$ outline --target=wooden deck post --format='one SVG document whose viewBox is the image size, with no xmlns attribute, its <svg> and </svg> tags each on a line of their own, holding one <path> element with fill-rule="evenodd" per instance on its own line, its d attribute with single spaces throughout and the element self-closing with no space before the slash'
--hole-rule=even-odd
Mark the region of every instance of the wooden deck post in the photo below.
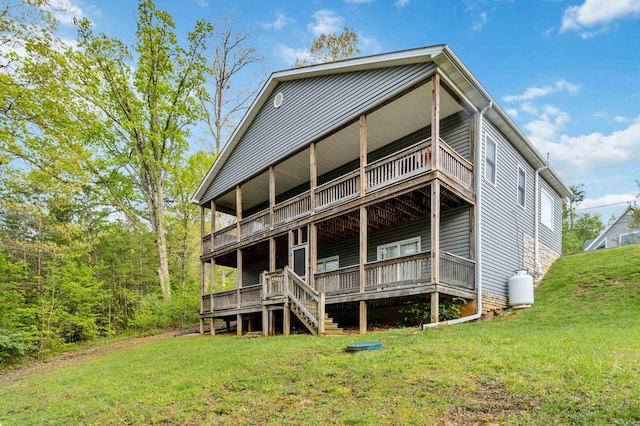
<svg viewBox="0 0 640 426">
<path fill-rule="evenodd" d="M 241 231 L 242 209 L 242 192 L 241 185 L 236 185 L 236 215 L 237 237 L 238 243 L 241 239 Z"/>
<path fill-rule="evenodd" d="M 367 321 L 368 323 L 367 314 L 367 302 L 363 300 L 364 301 L 360 301 L 359 312 L 359 334 L 366 334 L 367 330 Z"/>
<path fill-rule="evenodd" d="M 204 206 L 200 206 L 200 230 L 201 254 L 204 254 L 204 245 L 202 242 L 203 238 L 204 240 L 205 232 L 205 208 Z M 211 237 L 211 244 L 213 244 L 213 234 Z M 211 247 L 213 250 L 213 245 Z"/>
<path fill-rule="evenodd" d="M 200 314 L 204 313 L 204 305 L 203 298 L 205 295 L 205 283 L 206 279 L 205 274 L 205 267 L 206 263 L 205 262 L 201 262 L 200 275 Z M 201 330 L 203 330 L 203 324 L 201 324 Z"/>
<path fill-rule="evenodd" d="M 199 333 L 200 335 L 204 335 L 204 318 L 200 318 L 199 325 Z"/>
<path fill-rule="evenodd" d="M 431 122 L 431 135 L 432 157 L 432 170 L 437 170 L 439 166 L 439 159 L 440 155 L 439 150 L 440 128 L 440 75 L 436 72 L 432 77 L 432 99 Z"/>
<path fill-rule="evenodd" d="M 360 197 L 364 197 L 366 190 L 366 177 L 365 168 L 368 160 L 367 157 L 368 146 L 367 135 L 367 117 L 364 113 L 360 116 L 359 129 L 360 130 L 359 137 L 360 146 L 359 144 L 360 157 L 359 165 L 360 181 Z"/>
<path fill-rule="evenodd" d="M 433 292 L 432 294 L 431 292 L 430 313 L 430 321 L 431 323 L 435 323 L 439 322 L 439 293 L 437 292 Z"/>
<path fill-rule="evenodd" d="M 439 281 L 440 229 L 440 183 L 436 178 L 431 185 L 431 282 L 438 285 Z"/>
<path fill-rule="evenodd" d="M 237 330 L 236 334 L 239 336 L 242 336 L 243 332 L 243 318 L 242 314 L 237 314 L 236 318 L 237 326 Z"/>
<path fill-rule="evenodd" d="M 212 313 L 214 310 L 214 303 L 215 281 L 215 259 L 212 258 L 211 261 L 210 282 L 210 312 Z"/>
<path fill-rule="evenodd" d="M 290 307 L 288 301 L 285 301 L 283 311 L 283 335 L 287 336 L 290 335 L 290 320 L 291 314 Z"/>
<path fill-rule="evenodd" d="M 215 233 L 216 229 L 216 205 L 213 199 L 210 203 L 211 215 L 211 225 L 210 225 L 212 237 L 212 250 L 213 248 L 213 233 Z"/>
<path fill-rule="evenodd" d="M 308 243 L 309 251 L 309 275 L 307 279 L 308 285 L 315 289 L 315 274 L 317 270 L 317 227 L 315 223 L 311 223 L 309 226 L 309 239 Z"/>
<path fill-rule="evenodd" d="M 269 240 L 269 272 L 271 272 L 275 271 L 276 267 L 276 246 L 275 239 L 276 238 L 272 237 Z"/>
<path fill-rule="evenodd" d="M 364 293 L 366 284 L 366 275 L 365 264 L 367 261 L 367 249 L 368 245 L 367 241 L 368 235 L 367 236 L 368 226 L 367 215 L 367 211 L 365 206 L 360 206 L 360 228 L 359 251 L 360 254 L 359 259 L 359 275 L 360 293 Z"/>
<path fill-rule="evenodd" d="M 264 337 L 269 335 L 269 318 L 267 306 L 263 305 L 262 310 L 262 327 Z"/>
<path fill-rule="evenodd" d="M 270 224 L 270 228 L 273 229 L 274 225 L 274 217 L 275 195 L 275 167 L 270 165 L 268 174 L 269 184 L 269 204 Z"/>
<path fill-rule="evenodd" d="M 317 169 L 316 148 L 316 144 L 311 142 L 310 147 L 310 212 L 312 215 L 315 211 L 316 205 L 315 195 L 315 191 L 317 184 Z"/>
<path fill-rule="evenodd" d="M 323 292 L 319 294 L 318 316 L 318 334 L 320 335 L 324 335 L 325 331 L 325 321 L 324 323 L 325 315 L 325 310 L 326 296 L 324 292 Z"/>
<path fill-rule="evenodd" d="M 215 321 L 213 317 L 211 317 L 209 323 L 210 321 L 210 335 L 213 336 L 215 335 Z"/>
<path fill-rule="evenodd" d="M 236 253 L 237 259 L 237 263 L 236 267 L 237 271 L 237 307 L 239 308 L 241 307 L 242 283 L 243 282 L 242 277 L 243 269 L 242 265 L 243 261 L 242 254 L 242 250 L 238 248 Z"/>
</svg>

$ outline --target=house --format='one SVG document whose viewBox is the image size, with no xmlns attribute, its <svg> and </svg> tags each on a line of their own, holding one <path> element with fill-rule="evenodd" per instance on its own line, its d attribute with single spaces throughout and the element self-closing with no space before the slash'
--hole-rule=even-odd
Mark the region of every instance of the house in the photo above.
<svg viewBox="0 0 640 426">
<path fill-rule="evenodd" d="M 431 322 L 439 322 L 438 304 L 449 298 L 464 298 L 473 319 L 485 311 L 508 306 L 508 280 L 516 270 L 528 269 L 539 278 L 561 252 L 562 202 L 571 192 L 536 149 L 446 44 L 286 70 L 271 75 L 194 195 L 194 202 L 201 206 L 202 227 L 201 333 L 207 320 L 222 319 L 236 323 L 238 332 L 261 330 L 264 334 L 289 333 L 292 327 L 304 327 L 317 334 L 327 334 L 339 327 L 354 326 L 364 333 L 368 324 L 393 319 L 409 302 L 430 302 Z M 232 290 L 215 289 L 216 266 L 232 267 L 238 274 Z M 233 223 L 219 230 L 214 219 L 218 211 L 233 216 Z"/>
<path fill-rule="evenodd" d="M 640 243 L 640 229 L 632 229 L 630 225 L 635 209 L 633 205 L 628 205 L 620 215 L 596 238 L 592 240 L 588 240 L 585 244 L 584 251 L 589 251 L 599 249 L 617 247 L 632 244 L 636 244 Z"/>
</svg>

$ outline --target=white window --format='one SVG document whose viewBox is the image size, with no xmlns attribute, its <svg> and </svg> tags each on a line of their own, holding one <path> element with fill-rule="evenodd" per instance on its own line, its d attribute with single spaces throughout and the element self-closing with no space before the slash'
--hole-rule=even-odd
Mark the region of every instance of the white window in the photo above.
<svg viewBox="0 0 640 426">
<path fill-rule="evenodd" d="M 542 224 L 553 230 L 554 206 L 554 202 L 552 197 L 545 190 L 541 190 L 541 205 L 540 220 Z"/>
<path fill-rule="evenodd" d="M 317 271 L 318 273 L 330 271 L 334 270 L 339 269 L 339 256 L 338 255 L 330 257 L 325 258 L 317 260 Z"/>
<path fill-rule="evenodd" d="M 420 252 L 420 237 L 413 238 L 383 245 L 377 247 L 377 260 L 384 260 L 416 254 Z"/>
<path fill-rule="evenodd" d="M 640 243 L 640 231 L 636 231 L 636 232 L 627 233 L 625 234 L 621 234 L 619 239 L 620 243 L 620 246 L 622 246 Z"/>
<path fill-rule="evenodd" d="M 497 166 L 496 162 L 497 156 L 497 146 L 495 141 L 488 136 L 486 138 L 485 163 L 485 179 L 496 185 L 496 176 Z"/>
<path fill-rule="evenodd" d="M 526 172 L 522 167 L 518 167 L 518 176 L 517 197 L 517 201 L 520 206 L 524 208 L 525 207 L 526 193 Z"/>
</svg>

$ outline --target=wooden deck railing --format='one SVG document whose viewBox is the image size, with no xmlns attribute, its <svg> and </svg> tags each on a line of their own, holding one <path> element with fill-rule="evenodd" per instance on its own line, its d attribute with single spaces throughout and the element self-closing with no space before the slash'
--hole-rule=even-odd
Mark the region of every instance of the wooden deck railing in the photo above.
<svg viewBox="0 0 640 426">
<path fill-rule="evenodd" d="M 310 211 L 310 192 L 307 191 L 299 195 L 276 205 L 274 208 L 274 226 L 286 223 L 292 220 L 308 214 Z"/>
<path fill-rule="evenodd" d="M 264 294 L 265 298 L 276 297 L 284 296 L 285 292 L 285 276 L 283 270 L 279 270 L 271 272 L 263 272 L 263 280 L 265 287 Z"/>
<path fill-rule="evenodd" d="M 261 305 L 262 299 L 263 287 L 262 283 L 257 285 L 250 286 L 244 287 L 239 289 L 240 301 L 240 306 L 244 307 L 249 306 Z"/>
<path fill-rule="evenodd" d="M 440 283 L 451 285 L 467 288 L 466 289 L 475 290 L 475 262 L 450 253 L 442 252 L 439 257 L 440 259 Z"/>
<path fill-rule="evenodd" d="M 410 284 L 423 283 L 430 281 L 431 277 L 431 265 L 430 252 L 426 252 L 413 255 L 386 260 L 372 262 L 365 264 L 366 275 L 367 279 L 365 287 L 365 291 L 379 289 L 385 287 L 393 287 Z"/>
<path fill-rule="evenodd" d="M 370 190 L 385 186 L 429 170 L 431 169 L 431 140 L 429 138 L 415 144 L 370 164 L 365 167 L 366 181 L 366 189 Z"/>
<path fill-rule="evenodd" d="M 473 175 L 474 177 L 473 165 L 461 156 L 442 140 L 440 140 L 439 149 L 440 154 L 439 159 L 439 166 L 438 168 L 443 170 L 461 183 L 466 188 L 472 190 L 474 186 Z"/>
<path fill-rule="evenodd" d="M 285 267 L 284 271 L 286 275 L 286 281 L 288 288 L 287 293 L 292 302 L 296 304 L 305 314 L 308 320 L 312 322 L 316 328 L 318 327 L 320 320 L 322 308 L 320 306 L 320 294 L 303 281 L 302 279 L 289 268 Z"/>
<path fill-rule="evenodd" d="M 230 290 L 213 294 L 213 306 L 214 310 L 221 310 L 226 309 L 233 308 L 237 307 L 238 301 L 238 293 L 236 289 Z M 203 298 L 207 297 L 211 297 L 208 295 L 204 295 Z"/>
<path fill-rule="evenodd" d="M 271 221 L 270 212 L 266 210 L 253 215 L 242 220 L 240 224 L 241 234 L 241 238 L 243 239 L 255 234 L 266 231 L 270 230 Z"/>
<path fill-rule="evenodd" d="M 235 224 L 227 227 L 218 231 L 213 234 L 214 249 L 218 249 L 237 242 L 237 227 Z"/>
<path fill-rule="evenodd" d="M 323 292 L 328 295 L 343 294 L 358 292 L 360 288 L 359 270 L 359 266 L 352 266 L 315 274 L 314 277 L 316 289 L 319 292 Z"/>
<path fill-rule="evenodd" d="M 212 245 L 212 239 L 210 234 L 205 236 L 202 239 L 202 254 L 206 254 L 211 253 L 213 248 Z"/>
<path fill-rule="evenodd" d="M 359 195 L 360 191 L 360 180 L 359 171 L 356 170 L 317 187 L 315 191 L 315 198 L 316 208 L 319 209 L 331 206 L 347 200 Z"/>
</svg>

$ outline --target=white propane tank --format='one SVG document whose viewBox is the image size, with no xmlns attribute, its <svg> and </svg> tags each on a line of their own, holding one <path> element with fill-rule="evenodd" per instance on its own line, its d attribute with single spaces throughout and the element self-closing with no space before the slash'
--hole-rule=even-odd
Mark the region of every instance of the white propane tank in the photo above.
<svg viewBox="0 0 640 426">
<path fill-rule="evenodd" d="M 516 308 L 522 308 L 531 306 L 534 302 L 534 296 L 533 277 L 528 274 L 526 270 L 519 270 L 508 280 L 508 298 L 510 306 Z"/>
</svg>

